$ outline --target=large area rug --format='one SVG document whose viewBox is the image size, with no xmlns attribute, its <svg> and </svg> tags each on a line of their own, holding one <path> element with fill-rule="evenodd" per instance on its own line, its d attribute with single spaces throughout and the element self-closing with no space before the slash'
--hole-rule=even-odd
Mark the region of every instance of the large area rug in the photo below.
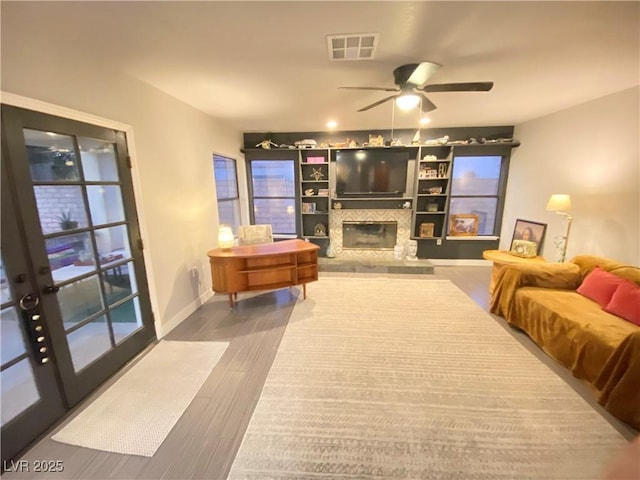
<svg viewBox="0 0 640 480">
<path fill-rule="evenodd" d="M 53 440 L 83 447 L 124 454 L 150 457 L 154 454 L 197 393 L 228 346 L 228 342 L 196 342 L 162 341 L 148 353 L 85 409 L 53 436 Z"/>
<path fill-rule="evenodd" d="M 442 280 L 326 277 L 308 286 L 306 301 L 298 300 L 228 479 L 387 478 L 428 479 L 536 479 L 599 479 L 604 465 L 627 442 L 577 394 L 450 281 Z"/>
</svg>

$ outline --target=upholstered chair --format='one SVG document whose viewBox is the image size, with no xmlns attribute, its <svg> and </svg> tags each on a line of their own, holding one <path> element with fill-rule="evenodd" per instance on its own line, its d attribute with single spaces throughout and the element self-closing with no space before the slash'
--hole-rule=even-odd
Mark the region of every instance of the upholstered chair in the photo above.
<svg viewBox="0 0 640 480">
<path fill-rule="evenodd" d="M 260 224 L 256 225 L 242 225 L 238 227 L 238 241 L 239 245 L 249 245 L 256 244 L 273 243 L 272 225 L 268 224 Z"/>
</svg>

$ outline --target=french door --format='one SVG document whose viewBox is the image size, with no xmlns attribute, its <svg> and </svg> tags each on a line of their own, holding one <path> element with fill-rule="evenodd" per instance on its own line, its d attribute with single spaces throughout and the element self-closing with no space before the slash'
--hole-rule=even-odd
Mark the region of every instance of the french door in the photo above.
<svg viewBox="0 0 640 480">
<path fill-rule="evenodd" d="M 120 368 L 155 338 L 128 159 L 125 133 L 23 109 L 3 105 L 2 109 L 1 302 L 0 318 L 2 338 L 1 367 L 2 461 L 12 458 L 68 410 Z"/>
</svg>

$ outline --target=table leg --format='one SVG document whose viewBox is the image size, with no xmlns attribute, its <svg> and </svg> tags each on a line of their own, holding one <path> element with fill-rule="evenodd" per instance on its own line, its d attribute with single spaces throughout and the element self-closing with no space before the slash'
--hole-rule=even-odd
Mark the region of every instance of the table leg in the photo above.
<svg viewBox="0 0 640 480">
<path fill-rule="evenodd" d="M 306 283 L 303 283 L 303 299 L 307 300 L 306 299 Z"/>
<path fill-rule="evenodd" d="M 228 295 L 230 308 L 233 308 L 234 306 L 234 295 L 233 293 L 229 293 Z"/>
</svg>

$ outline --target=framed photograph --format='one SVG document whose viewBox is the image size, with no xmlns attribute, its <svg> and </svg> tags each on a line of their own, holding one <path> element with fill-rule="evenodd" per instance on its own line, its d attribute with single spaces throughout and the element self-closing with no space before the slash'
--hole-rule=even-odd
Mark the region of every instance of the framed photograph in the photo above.
<svg viewBox="0 0 640 480">
<path fill-rule="evenodd" d="M 479 219 L 477 214 L 451 214 L 450 219 L 449 233 L 453 236 L 478 236 L 478 229 Z"/>
<path fill-rule="evenodd" d="M 535 243 L 536 245 L 536 255 L 539 255 L 542 247 L 546 231 L 547 224 L 520 219 L 517 219 L 515 225 L 512 241 L 512 248 L 513 246 L 514 240 L 522 240 Z"/>
<path fill-rule="evenodd" d="M 420 226 L 420 235 L 418 235 L 422 238 L 433 238 L 434 236 L 434 230 L 435 224 L 433 223 L 421 223 Z"/>
</svg>

